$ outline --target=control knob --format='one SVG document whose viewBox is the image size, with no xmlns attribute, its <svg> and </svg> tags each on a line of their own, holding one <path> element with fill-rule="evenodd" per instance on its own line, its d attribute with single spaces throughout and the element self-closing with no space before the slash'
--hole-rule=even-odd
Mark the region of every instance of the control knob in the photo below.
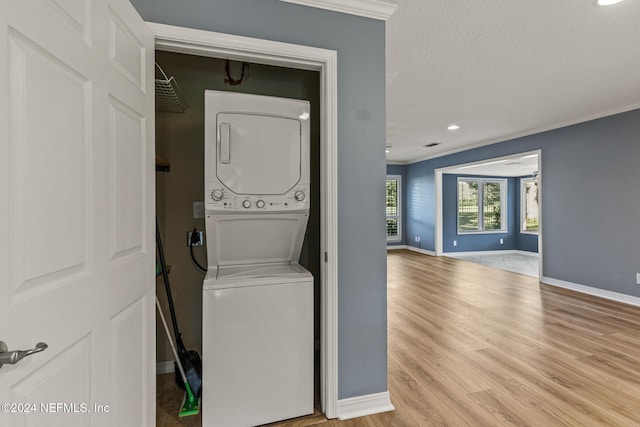
<svg viewBox="0 0 640 427">
<path fill-rule="evenodd" d="M 219 201 L 223 199 L 224 195 L 223 191 L 219 189 L 215 189 L 217 190 L 213 190 L 211 194 L 211 198 L 215 201 Z"/>
<path fill-rule="evenodd" d="M 300 190 L 299 190 L 294 193 L 294 199 L 299 202 L 303 201 L 305 199 L 305 195 L 304 191 Z"/>
<path fill-rule="evenodd" d="M 265 202 L 262 200 L 258 200 L 256 203 L 257 208 L 260 208 L 261 209 L 265 207 Z"/>
<path fill-rule="evenodd" d="M 242 202 L 242 206 L 247 209 L 251 207 L 251 201 L 249 200 L 245 200 Z"/>
</svg>

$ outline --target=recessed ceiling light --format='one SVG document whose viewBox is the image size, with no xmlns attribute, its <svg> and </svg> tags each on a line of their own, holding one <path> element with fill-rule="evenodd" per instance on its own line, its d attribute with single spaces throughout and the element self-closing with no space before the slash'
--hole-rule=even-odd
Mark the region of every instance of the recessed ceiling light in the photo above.
<svg viewBox="0 0 640 427">
<path fill-rule="evenodd" d="M 603 6 L 607 6 L 615 4 L 620 2 L 624 0 L 598 0 L 597 3 L 598 5 Z"/>
<path fill-rule="evenodd" d="M 461 127 L 460 126 L 456 124 L 453 124 L 449 125 L 447 129 L 451 131 L 457 130 Z"/>
</svg>

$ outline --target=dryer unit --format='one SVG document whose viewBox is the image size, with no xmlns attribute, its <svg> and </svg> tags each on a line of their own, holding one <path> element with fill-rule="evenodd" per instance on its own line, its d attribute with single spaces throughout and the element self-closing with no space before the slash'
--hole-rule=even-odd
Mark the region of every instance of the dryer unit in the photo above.
<svg viewBox="0 0 640 427">
<path fill-rule="evenodd" d="M 236 212 L 255 213 L 309 211 L 309 131 L 310 107 L 308 101 L 217 91 L 205 91 L 205 200 L 207 212 Z"/>
<path fill-rule="evenodd" d="M 203 284 L 203 426 L 252 426 L 313 413 L 313 276 L 298 263 L 307 225 L 309 206 L 309 103 L 305 101 L 216 91 L 205 91 L 205 194 L 208 271 Z"/>
</svg>

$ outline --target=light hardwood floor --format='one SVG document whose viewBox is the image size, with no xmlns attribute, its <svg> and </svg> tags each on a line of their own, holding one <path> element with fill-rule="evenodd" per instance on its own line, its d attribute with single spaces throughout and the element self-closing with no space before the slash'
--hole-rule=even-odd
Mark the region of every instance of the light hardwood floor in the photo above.
<svg viewBox="0 0 640 427">
<path fill-rule="evenodd" d="M 359 427 L 418 426 L 640 426 L 640 308 L 582 295 L 539 284 L 537 279 L 451 258 L 429 256 L 401 250 L 388 253 L 388 368 L 389 388 L 396 411 L 347 421 L 325 420 L 321 415 L 274 424 L 279 427 L 315 425 Z M 158 426 L 200 425 L 198 418 L 178 424 L 175 416 L 181 397 L 168 399 L 159 379 Z"/>
</svg>

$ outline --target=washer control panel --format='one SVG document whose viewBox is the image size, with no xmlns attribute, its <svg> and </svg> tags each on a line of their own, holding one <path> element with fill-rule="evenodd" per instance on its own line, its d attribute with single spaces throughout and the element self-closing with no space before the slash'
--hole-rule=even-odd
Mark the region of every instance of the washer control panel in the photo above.
<svg viewBox="0 0 640 427">
<path fill-rule="evenodd" d="M 293 189 L 284 195 L 239 195 L 223 187 L 219 186 L 208 185 L 206 189 L 205 194 L 205 205 L 207 211 L 236 211 L 240 212 L 263 211 L 274 211 L 305 210 L 309 209 L 309 201 L 308 188 L 304 186 L 300 186 Z"/>
</svg>

